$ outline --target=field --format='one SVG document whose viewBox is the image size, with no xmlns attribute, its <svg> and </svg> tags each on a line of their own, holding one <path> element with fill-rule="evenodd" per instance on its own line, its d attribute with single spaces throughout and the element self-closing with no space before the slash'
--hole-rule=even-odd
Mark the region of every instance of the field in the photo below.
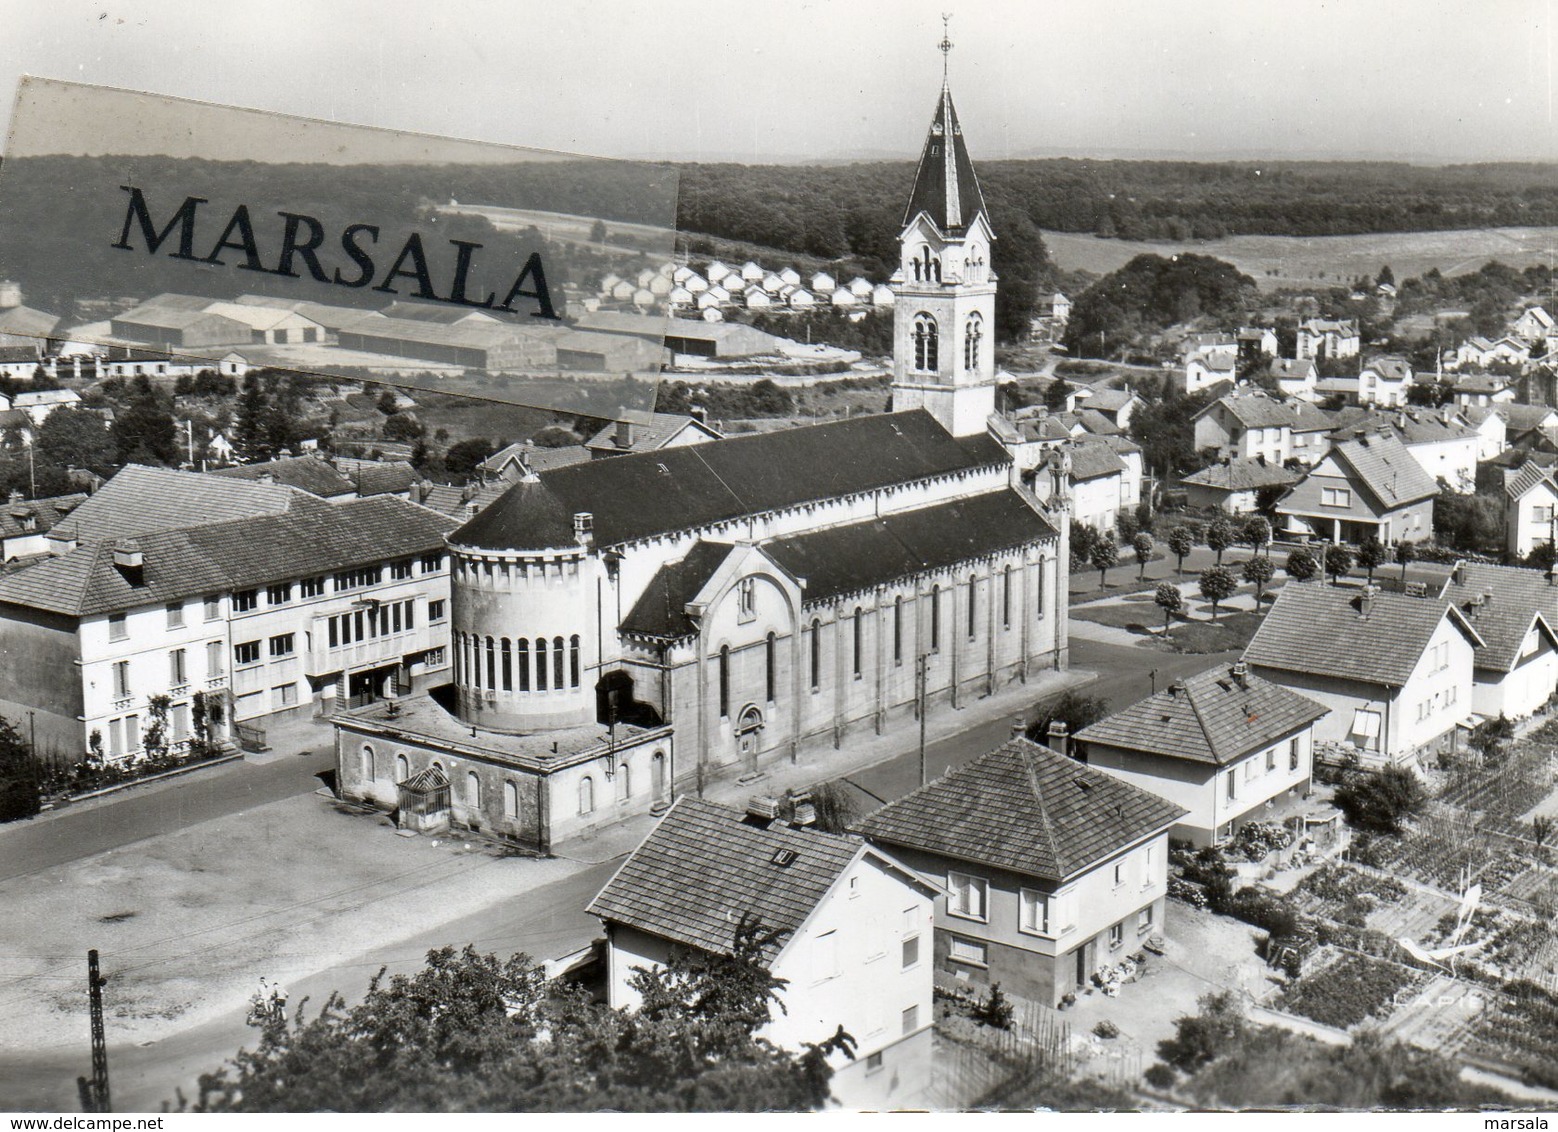
<svg viewBox="0 0 1558 1132">
<path fill-rule="evenodd" d="M 1044 239 L 1054 264 L 1065 270 L 1106 274 L 1140 253 L 1168 256 L 1182 250 L 1210 256 L 1235 264 L 1265 289 L 1334 286 L 1363 274 L 1374 276 L 1384 264 L 1390 265 L 1398 281 L 1422 274 L 1434 266 L 1447 276 L 1473 271 L 1492 258 L 1514 267 L 1550 263 L 1558 247 L 1558 227 L 1459 230 L 1316 237 L 1242 235 L 1218 240 L 1180 243 L 1123 241 L 1084 234 L 1044 231 Z"/>
</svg>

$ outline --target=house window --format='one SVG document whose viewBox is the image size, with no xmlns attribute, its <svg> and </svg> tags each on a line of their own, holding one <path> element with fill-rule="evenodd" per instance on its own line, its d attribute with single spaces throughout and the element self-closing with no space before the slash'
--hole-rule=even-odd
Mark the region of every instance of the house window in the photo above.
<svg viewBox="0 0 1558 1132">
<path fill-rule="evenodd" d="M 412 569 L 413 565 L 411 559 L 397 561 L 392 563 L 390 569 L 392 580 L 405 580 L 412 578 Z"/>
<path fill-rule="evenodd" d="M 180 742 L 187 740 L 190 735 L 190 705 L 186 703 L 174 704 L 171 709 L 172 727 L 172 736 L 175 742 Z"/>
<path fill-rule="evenodd" d="M 169 652 L 169 679 L 171 687 L 185 684 L 187 680 L 186 649 L 176 649 Z"/>
<path fill-rule="evenodd" d="M 730 678 L 730 650 L 728 646 L 722 646 L 719 653 L 718 664 L 719 712 L 720 719 L 729 718 Z"/>
<path fill-rule="evenodd" d="M 1020 889 L 1019 916 L 1019 927 L 1021 931 L 1034 934 L 1045 935 L 1051 934 L 1050 919 L 1050 901 L 1046 894 L 1028 889 Z"/>
<path fill-rule="evenodd" d="M 1227 800 L 1232 801 L 1236 799 L 1236 776 L 1235 771 L 1229 770 L 1226 775 L 1226 796 Z"/>
<path fill-rule="evenodd" d="M 1046 614 L 1045 604 L 1046 600 L 1046 585 L 1045 560 L 1040 559 L 1037 565 L 1036 573 L 1037 577 L 1036 592 L 1036 619 L 1043 620 Z"/>
<path fill-rule="evenodd" d="M 902 1033 L 907 1036 L 919 1030 L 918 1013 L 918 1004 L 906 1008 L 902 1012 Z"/>
<path fill-rule="evenodd" d="M 1341 487 L 1321 487 L 1321 501 L 1323 506 L 1350 507 L 1351 493 L 1349 488 Z"/>
<path fill-rule="evenodd" d="M 1137 917 L 1137 934 L 1144 934 L 1152 929 L 1154 922 L 1154 904 L 1148 904 L 1139 911 Z"/>
<path fill-rule="evenodd" d="M 422 555 L 420 562 L 421 573 L 425 574 L 437 572 L 443 565 L 443 556 L 440 552 Z"/>
<path fill-rule="evenodd" d="M 292 588 L 290 583 L 281 583 L 267 586 L 267 605 L 272 606 L 286 604 L 291 600 Z"/>
<path fill-rule="evenodd" d="M 257 608 L 258 600 L 258 591 L 254 589 L 240 591 L 233 594 L 233 605 L 235 612 L 248 612 Z"/>
<path fill-rule="evenodd" d="M 986 919 L 986 909 L 988 890 L 988 883 L 985 879 L 957 872 L 948 872 L 948 888 L 951 894 L 948 905 L 949 912 L 958 916 L 982 921 Z"/>
<path fill-rule="evenodd" d="M 915 369 L 920 372 L 936 372 L 939 368 L 939 333 L 936 320 L 927 313 L 919 313 L 914 320 L 913 338 Z"/>
<path fill-rule="evenodd" d="M 260 643 L 256 641 L 238 643 L 234 646 L 235 664 L 241 666 L 260 662 Z"/>
<path fill-rule="evenodd" d="M 1013 567 L 1006 565 L 1003 571 L 1002 602 L 1002 620 L 1003 628 L 1007 629 L 1011 627 L 1012 568 Z"/>
<path fill-rule="evenodd" d="M 1300 742 L 1299 738 L 1295 737 L 1290 741 L 1289 748 L 1289 767 L 1290 771 L 1295 771 L 1299 769 L 1300 763 Z"/>
<path fill-rule="evenodd" d="M 1121 921 L 1116 923 L 1109 928 L 1108 939 L 1108 945 L 1111 950 L 1117 949 L 1123 946 L 1124 938 L 1124 922 Z"/>
<path fill-rule="evenodd" d="M 580 637 L 576 634 L 570 637 L 569 644 L 569 664 L 570 686 L 574 688 L 580 688 L 581 678 L 580 647 L 581 647 Z"/>
<path fill-rule="evenodd" d="M 869 1075 L 874 1073 L 880 1071 L 883 1066 L 883 1054 L 881 1050 L 867 1055 L 865 1072 Z"/>
<path fill-rule="evenodd" d="M 108 617 L 109 639 L 112 642 L 124 641 L 128 638 L 128 634 L 125 614 L 112 614 Z"/>
<path fill-rule="evenodd" d="M 987 966 L 987 948 L 984 943 L 955 936 L 950 937 L 949 954 L 952 961 L 982 967 Z"/>
<path fill-rule="evenodd" d="M 920 956 L 920 936 L 916 934 L 905 938 L 901 941 L 901 968 L 907 970 L 918 964 Z"/>
<path fill-rule="evenodd" d="M 536 639 L 535 647 L 536 653 L 536 690 L 541 691 L 546 691 L 548 687 L 547 644 L 546 638 L 541 637 Z"/>
<path fill-rule="evenodd" d="M 510 640 L 506 637 L 501 640 L 501 645 L 502 689 L 506 692 L 512 691 L 512 653 Z"/>
<path fill-rule="evenodd" d="M 814 940 L 815 960 L 815 969 L 818 981 L 834 978 L 840 974 L 838 941 L 837 930 L 820 933 Z"/>
<path fill-rule="evenodd" d="M 204 620 L 208 622 L 219 619 L 221 614 L 220 603 L 220 597 L 216 595 L 209 595 L 204 598 Z"/>
<path fill-rule="evenodd" d="M 113 680 L 116 697 L 122 698 L 131 696 L 129 674 L 129 661 L 118 661 L 113 664 Z"/>
<path fill-rule="evenodd" d="M 976 370 L 980 363 L 980 351 L 983 330 L 982 317 L 978 312 L 972 312 L 966 321 L 964 335 L 964 369 L 970 371 Z"/>
<path fill-rule="evenodd" d="M 220 641 L 207 642 L 207 669 L 208 677 L 213 678 L 221 676 L 223 672 L 223 647 Z"/>
<path fill-rule="evenodd" d="M 1266 751 L 1266 769 L 1268 772 L 1276 770 L 1276 752 L 1274 747 Z"/>
<path fill-rule="evenodd" d="M 581 816 L 592 814 L 595 806 L 594 797 L 594 784 L 591 776 L 587 775 L 580 780 L 579 789 L 579 812 Z"/>
<path fill-rule="evenodd" d="M 968 635 L 969 640 L 974 640 L 976 636 L 977 618 L 977 578 L 971 574 L 968 583 L 967 605 Z"/>
<path fill-rule="evenodd" d="M 295 636 L 292 632 L 271 637 L 268 643 L 270 656 L 274 658 L 292 655 L 295 651 Z"/>
<path fill-rule="evenodd" d="M 476 771 L 468 771 L 467 778 L 466 803 L 468 808 L 474 810 L 479 809 L 481 805 L 481 780 Z"/>
<path fill-rule="evenodd" d="M 518 692 L 528 692 L 531 687 L 531 675 L 532 671 L 530 655 L 530 647 L 528 639 L 522 638 L 517 641 L 515 646 L 516 658 L 516 667 L 518 678 Z"/>
<path fill-rule="evenodd" d="M 777 654 L 776 635 L 771 631 L 765 638 L 765 690 L 766 702 L 772 703 L 776 701 L 777 667 Z"/>
<path fill-rule="evenodd" d="M 166 626 L 170 629 L 180 628 L 184 626 L 184 607 L 182 602 L 174 602 L 166 605 Z"/>
<path fill-rule="evenodd" d="M 395 760 L 395 774 L 394 781 L 398 784 L 406 781 L 410 775 L 408 758 L 403 754 L 398 754 Z"/>
<path fill-rule="evenodd" d="M 300 583 L 300 589 L 301 597 L 306 599 L 322 596 L 325 591 L 325 580 L 323 576 L 303 579 Z"/>
<path fill-rule="evenodd" d="M 430 600 L 428 604 L 428 621 L 434 623 L 444 621 L 446 614 L 446 605 L 444 600 L 439 599 L 437 600 Z"/>
<path fill-rule="evenodd" d="M 1118 861 L 1113 866 L 1113 883 L 1114 887 L 1119 887 L 1125 883 L 1125 861 Z"/>
<path fill-rule="evenodd" d="M 272 690 L 272 699 L 274 706 L 279 707 L 294 706 L 297 702 L 297 686 L 295 682 L 275 687 Z"/>
</svg>

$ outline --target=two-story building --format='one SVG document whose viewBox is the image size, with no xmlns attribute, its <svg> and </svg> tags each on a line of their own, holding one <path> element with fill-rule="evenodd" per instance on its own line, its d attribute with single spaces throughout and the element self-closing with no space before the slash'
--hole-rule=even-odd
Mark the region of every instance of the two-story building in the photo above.
<svg viewBox="0 0 1558 1132">
<path fill-rule="evenodd" d="M 1336 414 L 1338 427 L 1332 435 L 1333 440 L 1388 433 L 1401 442 L 1427 475 L 1450 490 L 1465 494 L 1474 492 L 1481 439 L 1478 433 L 1462 421 L 1453 409 L 1410 408 L 1390 411 L 1347 409 Z"/>
<path fill-rule="evenodd" d="M 1558 489 L 1548 469 L 1529 459 L 1519 467 L 1504 469 L 1504 517 L 1506 548 L 1511 557 L 1523 559 L 1539 546 L 1551 546 L 1558 541 Z"/>
<path fill-rule="evenodd" d="M 637 1008 L 642 1002 L 635 972 L 664 966 L 678 949 L 694 954 L 731 954 L 742 929 L 760 933 L 764 965 L 785 984 L 761 1036 L 790 1051 L 828 1039 L 841 1026 L 857 1043 L 852 1060 L 834 1053 L 833 1098 L 846 1108 L 906 1107 L 918 1100 L 931 1080 L 934 900 L 940 889 L 863 840 L 778 820 L 773 803 L 756 802 L 745 812 L 684 796 L 667 813 L 588 906 L 606 927 L 607 999 L 613 1008 Z"/>
<path fill-rule="evenodd" d="M 1088 765 L 1173 802 L 1187 811 L 1172 832 L 1199 845 L 1217 843 L 1233 835 L 1241 824 L 1266 818 L 1273 803 L 1307 794 L 1311 784 L 1314 726 L 1329 710 L 1314 700 L 1250 673 L 1247 664 L 1237 660 L 1182 680 L 1078 732 L 1074 738 L 1079 755 Z"/>
<path fill-rule="evenodd" d="M 1007 991 L 1053 1006 L 1104 967 L 1117 962 L 1164 926 L 1169 832 L 1186 814 L 1179 805 L 1025 739 L 1015 739 L 873 813 L 858 824 L 861 832 L 947 894 L 936 897 L 935 963 L 937 980 L 951 987 L 1000 983 Z"/>
<path fill-rule="evenodd" d="M 1476 459 L 1479 464 L 1494 459 L 1503 453 L 1508 446 L 1508 427 L 1506 421 L 1492 406 L 1482 407 L 1470 406 L 1457 409 L 1453 418 L 1476 434 Z"/>
<path fill-rule="evenodd" d="M 1470 562 L 1457 563 L 1444 586 L 1443 596 L 1463 612 L 1484 642 L 1474 653 L 1473 711 L 1489 719 L 1503 715 L 1512 719 L 1527 718 L 1546 704 L 1558 689 L 1558 653 L 1554 629 L 1558 624 L 1558 573 Z"/>
<path fill-rule="evenodd" d="M 441 680 L 447 669 L 449 578 L 442 538 L 453 520 L 389 496 L 333 504 L 285 486 L 129 465 L 49 532 L 49 555 L 0 577 L 0 715 L 31 717 L 42 749 L 66 758 L 92 753 L 111 759 L 141 755 L 149 721 L 166 713 L 165 735 L 181 746 L 198 722 L 251 724 L 309 712 L 326 714 L 342 703 L 365 703 L 386 692 L 424 687 Z"/>
<path fill-rule="evenodd" d="M 1358 377 L 1357 404 L 1385 408 L 1406 406 L 1408 393 L 1413 383 L 1413 372 L 1410 365 L 1404 358 L 1397 356 L 1382 356 L 1371 359 L 1361 367 Z"/>
<path fill-rule="evenodd" d="M 1281 465 L 1294 458 L 1308 465 L 1317 460 L 1324 450 L 1323 436 L 1335 426 L 1330 417 L 1311 403 L 1299 400 L 1281 401 L 1261 391 L 1240 391 L 1226 394 L 1201 410 L 1194 417 L 1194 443 L 1198 451 L 1214 451 L 1219 458 L 1251 460 L 1262 457 L 1270 464 Z"/>
<path fill-rule="evenodd" d="M 1351 747 L 1373 760 L 1408 766 L 1445 747 L 1473 710 L 1474 654 L 1485 643 L 1461 609 L 1435 595 L 1417 596 L 1321 584 L 1285 585 L 1245 652 L 1244 659 L 1255 675 L 1308 697 L 1330 710 L 1315 726 L 1315 741 Z"/>
<path fill-rule="evenodd" d="M 1382 543 L 1423 541 L 1432 537 L 1432 505 L 1439 488 L 1396 436 L 1387 432 L 1366 434 L 1333 443 L 1330 450 L 1275 508 L 1289 538 L 1357 543 L 1375 535 Z"/>
<path fill-rule="evenodd" d="M 1251 459 L 1233 459 L 1220 461 L 1184 477 L 1180 482 L 1190 506 L 1201 508 L 1216 508 L 1232 514 L 1249 514 L 1264 509 L 1265 505 L 1298 482 L 1300 475 L 1262 457 Z"/>
<path fill-rule="evenodd" d="M 1316 318 L 1301 322 L 1297 330 L 1296 353 L 1298 358 L 1335 360 L 1358 356 L 1360 350 L 1360 338 L 1357 320 L 1329 320 Z"/>
<path fill-rule="evenodd" d="M 1316 389 L 1319 378 L 1317 367 L 1312 359 L 1290 359 L 1273 357 L 1269 364 L 1268 371 L 1282 396 L 1311 402 L 1317 399 Z"/>
</svg>

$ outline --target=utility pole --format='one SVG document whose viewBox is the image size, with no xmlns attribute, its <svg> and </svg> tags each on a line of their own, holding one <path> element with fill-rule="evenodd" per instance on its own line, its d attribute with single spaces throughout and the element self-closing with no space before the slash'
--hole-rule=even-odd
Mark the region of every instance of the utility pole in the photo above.
<svg viewBox="0 0 1558 1132">
<path fill-rule="evenodd" d="M 917 686 L 916 699 L 919 729 L 919 738 L 918 745 L 920 786 L 925 786 L 928 781 L 926 750 L 926 732 L 928 669 L 929 654 L 921 654 L 917 659 Z"/>
<path fill-rule="evenodd" d="M 94 1106 L 87 1111 L 103 1113 L 112 1112 L 111 1103 L 103 1015 L 102 989 L 107 981 L 100 975 L 98 950 L 92 949 L 88 953 L 89 988 L 91 1035 L 92 1077 L 90 1083 L 78 1078 L 84 1101 L 89 1090 Z"/>
</svg>

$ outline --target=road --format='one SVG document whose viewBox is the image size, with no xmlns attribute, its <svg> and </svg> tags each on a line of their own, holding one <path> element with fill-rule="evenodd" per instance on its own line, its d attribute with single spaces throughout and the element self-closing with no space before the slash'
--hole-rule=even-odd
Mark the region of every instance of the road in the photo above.
<svg viewBox="0 0 1558 1132">
<path fill-rule="evenodd" d="M 0 834 L 0 878 L 23 875 L 124 846 L 177 827 L 219 818 L 318 787 L 317 773 L 333 765 L 330 755 L 288 756 L 263 765 L 237 763 L 131 792 Z M 582 946 L 598 934 L 598 924 L 583 909 L 618 865 L 616 860 L 583 866 L 576 873 L 477 914 L 424 929 L 415 936 L 324 969 L 288 987 L 294 1005 L 307 997 L 317 1006 L 335 989 L 355 1001 L 381 966 L 406 972 L 419 966 L 428 949 L 452 943 L 472 943 L 481 950 L 505 955 L 521 951 L 541 959 L 555 957 Z M 157 1044 L 109 1047 L 114 1106 L 120 1111 L 154 1111 L 180 1087 L 192 1099 L 197 1075 L 215 1068 L 256 1036 L 237 1014 L 195 1026 Z M 1072 666 L 1101 673 L 1084 691 L 1120 707 L 1149 693 L 1149 671 L 1157 669 L 1159 686 L 1227 659 L 1233 654 L 1182 655 L 1078 639 L 1072 645 Z M 80 1050 L 8 1056 L 0 1064 L 0 1110 L 73 1111 L 78 1107 L 75 1078 L 90 1065 L 85 1026 Z M 997 718 L 927 746 L 927 766 L 932 777 L 988 751 L 1010 736 L 1011 720 Z M 913 750 L 847 777 L 870 800 L 888 801 L 908 793 L 919 784 L 919 756 Z"/>
</svg>

